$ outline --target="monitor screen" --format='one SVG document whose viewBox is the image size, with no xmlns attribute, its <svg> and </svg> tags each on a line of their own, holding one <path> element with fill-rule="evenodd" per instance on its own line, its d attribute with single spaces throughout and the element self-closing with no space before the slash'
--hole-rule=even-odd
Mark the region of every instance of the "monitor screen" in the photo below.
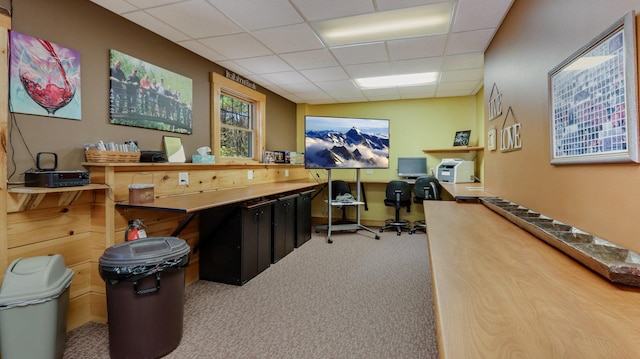
<svg viewBox="0 0 640 359">
<path fill-rule="evenodd" d="M 345 117 L 305 116 L 305 169 L 324 169 L 343 168 L 360 169 L 389 168 L 389 120 L 383 119 L 369 119 Z"/>
<path fill-rule="evenodd" d="M 402 177 L 411 178 L 416 178 L 427 175 L 427 161 L 426 157 L 399 157 L 398 160 L 398 176 Z"/>
</svg>

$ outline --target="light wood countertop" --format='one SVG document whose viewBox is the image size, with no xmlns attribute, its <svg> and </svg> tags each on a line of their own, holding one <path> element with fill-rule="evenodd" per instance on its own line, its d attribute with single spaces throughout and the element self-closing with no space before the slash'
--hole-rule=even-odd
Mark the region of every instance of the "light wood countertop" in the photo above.
<svg viewBox="0 0 640 359">
<path fill-rule="evenodd" d="M 446 201 L 425 201 L 424 206 L 427 225 L 440 354 L 441 358 L 454 359 L 485 358 L 580 358 L 637 358 L 640 353 L 640 289 L 611 283 L 554 248 L 519 228 L 481 204 Z"/>
<path fill-rule="evenodd" d="M 117 203 L 117 206 L 142 208 L 172 211 L 186 213 L 191 213 L 210 208 L 229 204 L 242 202 L 267 196 L 271 196 L 288 192 L 300 191 L 312 188 L 320 184 L 312 181 L 291 181 L 289 182 L 277 182 L 261 184 L 203 192 L 183 194 L 178 194 L 159 198 L 155 198 L 154 202 L 145 204 L 130 204 L 126 202 Z"/>
</svg>

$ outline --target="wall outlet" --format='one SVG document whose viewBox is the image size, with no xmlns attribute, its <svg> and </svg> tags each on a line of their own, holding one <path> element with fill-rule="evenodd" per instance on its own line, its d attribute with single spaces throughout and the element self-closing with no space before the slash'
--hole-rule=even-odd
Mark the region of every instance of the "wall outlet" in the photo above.
<svg viewBox="0 0 640 359">
<path fill-rule="evenodd" d="M 289 170 L 287 169 L 285 169 L 284 172 L 285 177 L 288 177 L 289 175 Z"/>
<path fill-rule="evenodd" d="M 248 170 L 247 173 L 247 178 L 250 180 L 254 179 L 253 178 L 253 170 Z"/>
<path fill-rule="evenodd" d="M 373 169 L 366 169 L 366 174 L 373 174 Z"/>
<path fill-rule="evenodd" d="M 188 185 L 189 181 L 189 177 L 188 172 L 180 172 L 178 175 L 178 185 Z"/>
</svg>

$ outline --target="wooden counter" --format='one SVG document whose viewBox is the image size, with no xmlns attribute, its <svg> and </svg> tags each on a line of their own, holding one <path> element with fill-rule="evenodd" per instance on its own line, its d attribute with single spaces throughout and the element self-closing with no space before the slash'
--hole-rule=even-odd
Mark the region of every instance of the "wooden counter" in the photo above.
<svg viewBox="0 0 640 359">
<path fill-rule="evenodd" d="M 637 358 L 640 352 L 640 289 L 621 285 L 614 285 L 552 247 L 521 229 L 481 204 L 444 201 L 425 201 L 424 205 L 428 234 L 440 356 L 447 359 L 496 358 Z"/>
<path fill-rule="evenodd" d="M 477 201 L 481 197 L 496 197 L 491 194 L 484 191 L 484 185 L 478 182 L 470 183 L 458 183 L 456 184 L 452 183 L 440 182 L 443 189 L 451 195 L 454 200 L 459 201 Z"/>
<path fill-rule="evenodd" d="M 126 202 L 117 203 L 117 206 L 154 209 L 180 212 L 183 213 L 191 213 L 214 207 L 222 206 L 228 204 L 237 203 L 268 196 L 305 190 L 320 185 L 316 182 L 312 181 L 293 181 L 289 182 L 282 182 L 258 184 L 249 186 L 208 191 L 207 192 L 179 194 L 157 198 L 152 203 L 133 205 Z"/>
</svg>

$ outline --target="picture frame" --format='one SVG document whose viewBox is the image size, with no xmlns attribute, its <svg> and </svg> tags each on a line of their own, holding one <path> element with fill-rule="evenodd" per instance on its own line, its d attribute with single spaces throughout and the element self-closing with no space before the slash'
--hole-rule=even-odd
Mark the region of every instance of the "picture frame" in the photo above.
<svg viewBox="0 0 640 359">
<path fill-rule="evenodd" d="M 453 146 L 468 146 L 470 137 L 471 130 L 466 130 L 464 131 L 457 131 L 454 137 Z"/>
<path fill-rule="evenodd" d="M 182 163 L 186 162 L 186 157 L 183 145 L 180 137 L 170 136 L 163 136 L 163 142 L 168 162 L 173 163 Z"/>
<path fill-rule="evenodd" d="M 628 13 L 548 73 L 551 164 L 558 165 L 566 164 L 638 162 L 637 63 L 635 12 Z"/>
</svg>

